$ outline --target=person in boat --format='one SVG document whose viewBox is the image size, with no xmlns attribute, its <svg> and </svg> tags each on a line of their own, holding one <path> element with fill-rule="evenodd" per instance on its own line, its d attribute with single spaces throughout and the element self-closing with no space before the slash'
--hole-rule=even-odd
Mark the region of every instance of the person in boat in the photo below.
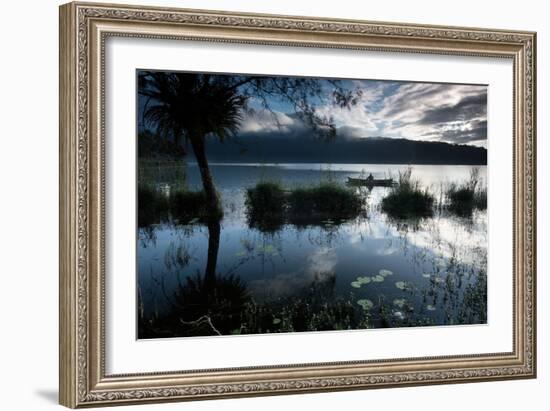
<svg viewBox="0 0 550 411">
<path fill-rule="evenodd" d="M 374 179 L 373 175 L 371 174 L 373 173 L 370 173 L 366 180 L 368 181 L 366 182 L 372 183 Z"/>
</svg>

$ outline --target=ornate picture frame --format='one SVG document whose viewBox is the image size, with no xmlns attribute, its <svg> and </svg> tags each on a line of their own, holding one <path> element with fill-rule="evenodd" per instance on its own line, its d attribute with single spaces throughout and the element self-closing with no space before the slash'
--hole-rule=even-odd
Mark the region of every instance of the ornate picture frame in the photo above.
<svg viewBox="0 0 550 411">
<path fill-rule="evenodd" d="M 536 33 L 528 32 L 325 19 L 194 10 L 84 3 L 77 2 L 60 6 L 60 403 L 70 408 L 151 402 L 195 400 L 262 395 L 299 393 L 528 378 L 536 377 Z M 274 46 L 292 46 L 459 56 L 496 57 L 513 61 L 513 251 L 513 351 L 482 354 L 407 358 L 265 366 L 109 375 L 105 368 L 105 257 L 105 170 L 105 41 L 113 37 L 185 40 Z"/>
</svg>

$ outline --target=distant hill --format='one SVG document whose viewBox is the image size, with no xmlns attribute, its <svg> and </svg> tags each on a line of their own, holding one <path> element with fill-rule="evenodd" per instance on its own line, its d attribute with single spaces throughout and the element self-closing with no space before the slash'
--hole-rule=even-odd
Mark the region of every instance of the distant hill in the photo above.
<svg viewBox="0 0 550 411">
<path fill-rule="evenodd" d="M 323 142 L 313 138 L 280 137 L 276 138 L 249 136 L 227 141 L 222 143 L 214 139 L 207 139 L 207 154 L 210 161 L 223 162 L 259 162 L 282 163 L 367 163 L 390 164 L 438 164 L 461 165 L 487 165 L 487 152 L 485 148 L 439 142 L 427 142 L 404 139 L 377 137 L 372 137 L 361 139 L 336 139 L 331 142 Z"/>
</svg>

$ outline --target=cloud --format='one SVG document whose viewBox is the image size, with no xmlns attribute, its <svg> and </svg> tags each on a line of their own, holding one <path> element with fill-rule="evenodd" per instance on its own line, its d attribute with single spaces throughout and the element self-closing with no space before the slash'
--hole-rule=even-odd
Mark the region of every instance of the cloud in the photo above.
<svg viewBox="0 0 550 411">
<path fill-rule="evenodd" d="M 387 122 L 383 128 L 386 136 L 402 137 L 417 140 L 429 140 L 463 144 L 475 142 L 484 146 L 487 136 L 487 88 L 482 86 L 439 84 L 409 83 L 402 85 L 393 93 L 385 98 L 380 111 L 376 114 L 379 119 Z"/>
<path fill-rule="evenodd" d="M 299 120 L 292 116 L 278 111 L 269 111 L 265 109 L 258 110 L 250 110 L 246 112 L 240 126 L 240 133 L 267 133 L 276 131 L 279 132 L 289 132 L 298 125 Z"/>
<path fill-rule="evenodd" d="M 431 138 L 438 137 L 439 140 L 450 141 L 459 144 L 479 143 L 476 145 L 486 145 L 487 131 L 487 120 L 473 120 L 468 122 L 466 126 L 459 126 L 453 127 L 449 125 L 442 127 L 437 127 L 434 132 L 425 134 L 425 137 Z"/>
<path fill-rule="evenodd" d="M 377 136 L 435 141 L 486 146 L 487 132 L 487 86 L 445 84 L 354 80 L 345 83 L 347 87 L 362 90 L 357 104 L 349 108 L 336 107 L 330 104 L 320 103 L 315 109 L 317 114 L 333 121 L 337 128 L 337 135 L 342 138 L 364 138 Z M 241 135 L 290 136 L 300 137 L 311 134 L 309 128 L 289 108 L 287 112 L 279 111 L 270 111 L 262 108 L 246 112 L 240 129 Z M 326 86 L 327 94 L 332 90 Z"/>
<path fill-rule="evenodd" d="M 487 97 L 486 92 L 474 95 L 469 95 L 464 97 L 455 104 L 451 104 L 433 108 L 427 111 L 419 121 L 419 124 L 429 125 L 433 124 L 450 123 L 458 121 L 466 122 L 475 119 L 486 117 L 486 113 Z"/>
</svg>

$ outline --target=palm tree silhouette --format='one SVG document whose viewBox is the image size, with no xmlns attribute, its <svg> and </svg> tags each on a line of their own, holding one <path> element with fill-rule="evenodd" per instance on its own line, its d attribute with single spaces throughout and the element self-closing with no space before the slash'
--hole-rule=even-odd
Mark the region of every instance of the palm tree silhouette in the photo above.
<svg viewBox="0 0 550 411">
<path fill-rule="evenodd" d="M 205 149 L 205 138 L 213 135 L 222 141 L 235 134 L 238 130 L 242 116 L 241 111 L 244 107 L 247 96 L 239 95 L 237 89 L 228 87 L 222 82 L 216 81 L 216 77 L 208 74 L 197 75 L 175 72 L 168 73 L 162 72 L 148 72 L 147 75 L 140 76 L 140 93 L 150 98 L 150 102 L 144 111 L 145 119 L 156 125 L 158 134 L 171 137 L 179 144 L 182 139 L 188 140 L 192 148 L 199 168 L 206 200 L 209 219 L 219 219 L 222 212 L 217 192 L 210 172 Z"/>
<path fill-rule="evenodd" d="M 331 97 L 330 104 L 341 107 L 349 107 L 358 103 L 361 90 L 350 90 L 342 87 L 339 80 L 320 79 L 300 77 L 252 76 L 248 75 L 221 75 L 200 73 L 140 71 L 138 75 L 138 93 L 146 99 L 143 118 L 155 128 L 159 135 L 173 139 L 178 145 L 183 139 L 190 143 L 200 170 L 203 187 L 207 201 L 206 207 L 211 219 L 220 219 L 222 212 L 219 200 L 209 168 L 205 147 L 206 137 L 216 137 L 222 141 L 237 134 L 248 100 L 252 97 L 266 110 L 272 113 L 274 121 L 278 124 L 278 119 L 271 106 L 274 99 L 286 102 L 294 111 L 295 115 L 319 137 L 330 139 L 336 135 L 336 129 L 332 117 L 317 113 L 316 106 Z"/>
</svg>

